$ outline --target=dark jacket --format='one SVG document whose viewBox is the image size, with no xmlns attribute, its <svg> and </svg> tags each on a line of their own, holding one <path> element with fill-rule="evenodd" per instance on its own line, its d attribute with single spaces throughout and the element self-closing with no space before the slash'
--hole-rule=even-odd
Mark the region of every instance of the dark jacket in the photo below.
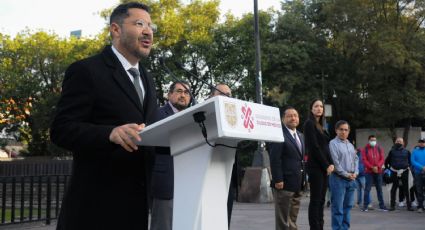
<svg viewBox="0 0 425 230">
<path fill-rule="evenodd" d="M 304 131 L 306 151 L 308 158 L 307 164 L 307 169 L 320 169 L 325 174 L 327 169 L 333 162 L 330 152 L 329 145 L 330 138 L 325 131 L 321 132 L 315 125 L 315 120 L 308 119 L 304 124 Z"/>
<path fill-rule="evenodd" d="M 150 125 L 155 122 L 155 116 L 157 108 L 156 94 L 153 80 L 140 63 L 140 70 L 146 93 L 143 108 L 141 104 L 134 86 L 120 62 L 109 45 L 99 54 L 76 62 L 70 65 L 66 71 L 62 87 L 62 93 L 56 108 L 56 115 L 51 126 L 51 140 L 58 145 L 73 152 L 73 170 L 69 185 L 66 192 L 58 222 L 58 229 L 145 229 L 147 225 L 147 179 L 148 167 L 146 156 L 153 149 L 141 146 L 135 152 L 128 152 L 119 145 L 110 142 L 109 136 L 113 128 L 124 124 L 133 123 Z"/>
<path fill-rule="evenodd" d="M 410 159 L 411 155 L 409 151 L 403 147 L 397 148 L 393 146 L 385 160 L 385 167 L 389 169 L 391 167 L 397 170 L 401 169 L 405 169 L 409 168 L 410 164 Z"/>
<path fill-rule="evenodd" d="M 274 184 L 280 182 L 284 182 L 284 186 L 283 190 L 294 192 L 301 191 L 304 180 L 304 168 L 303 164 L 304 152 L 305 147 L 304 144 L 304 137 L 301 133 L 297 131 L 302 147 L 302 151 L 300 151 L 298 147 L 294 138 L 285 126 L 283 126 L 283 132 L 285 141 L 281 143 L 274 143 L 270 144 L 270 153 L 271 157 L 270 159 L 272 175 L 272 186 L 274 189 Z"/>
<path fill-rule="evenodd" d="M 153 168 L 152 177 L 152 198 L 163 199 L 168 200 L 173 198 L 174 184 L 174 169 L 173 158 L 170 154 L 170 147 L 156 147 L 155 163 Z M 174 112 L 168 102 L 166 104 L 158 109 L 158 120 L 166 119 L 165 118 L 174 114 Z"/>
</svg>

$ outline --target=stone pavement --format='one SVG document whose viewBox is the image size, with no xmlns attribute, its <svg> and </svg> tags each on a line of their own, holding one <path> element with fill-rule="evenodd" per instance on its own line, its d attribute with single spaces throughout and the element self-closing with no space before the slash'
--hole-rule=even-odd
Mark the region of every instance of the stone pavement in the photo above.
<svg viewBox="0 0 425 230">
<path fill-rule="evenodd" d="M 361 212 L 359 208 L 353 208 L 351 215 L 351 230 L 425 230 L 425 213 L 412 212 L 405 210 L 405 208 L 390 212 L 384 212 L 376 210 L 365 212 Z M 248 204 L 236 203 L 233 211 L 231 227 L 232 230 L 274 230 L 274 208 L 273 204 Z M 297 223 L 299 227 L 299 230 L 309 230 L 308 217 L 308 198 L 304 198 L 302 201 L 301 207 Z M 331 222 L 330 218 L 331 214 L 330 208 L 325 208 L 325 230 L 331 230 Z"/>
<path fill-rule="evenodd" d="M 409 212 L 404 207 L 392 212 L 384 212 L 376 210 L 366 212 L 362 212 L 357 208 L 353 208 L 351 215 L 351 230 L 425 230 L 425 213 Z M 231 230 L 274 230 L 274 207 L 272 203 L 264 204 L 240 203 L 235 203 L 232 217 Z M 302 200 L 298 221 L 299 230 L 305 230 L 309 229 L 308 220 L 308 206 L 309 198 L 305 196 Z M 10 230 L 17 229 L 46 230 L 55 230 L 55 223 L 47 227 L 42 223 L 31 223 L 33 224 L 11 225 L 0 227 L 0 230 L 6 229 Z M 330 224 L 330 208 L 325 208 L 325 230 L 331 229 Z M 387 188 L 384 187 L 384 194 L 385 202 L 388 206 L 389 201 Z M 372 194 L 374 203 L 374 207 L 377 207 L 376 193 L 373 189 Z"/>
</svg>

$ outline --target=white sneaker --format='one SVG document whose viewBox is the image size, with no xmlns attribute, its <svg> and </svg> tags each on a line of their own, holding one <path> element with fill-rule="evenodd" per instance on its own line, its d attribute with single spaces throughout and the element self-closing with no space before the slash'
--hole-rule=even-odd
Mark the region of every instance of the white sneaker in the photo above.
<svg viewBox="0 0 425 230">
<path fill-rule="evenodd" d="M 405 207 L 405 203 L 402 201 L 398 203 L 398 206 L 401 207 Z"/>
<path fill-rule="evenodd" d="M 411 205 L 413 206 L 411 207 L 417 207 L 418 205 L 416 201 L 413 201 Z"/>
</svg>

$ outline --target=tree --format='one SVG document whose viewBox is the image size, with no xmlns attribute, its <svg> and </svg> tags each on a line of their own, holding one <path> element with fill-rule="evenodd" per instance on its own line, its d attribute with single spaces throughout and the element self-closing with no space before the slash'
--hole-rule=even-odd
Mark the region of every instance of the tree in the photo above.
<svg viewBox="0 0 425 230">
<path fill-rule="evenodd" d="M 386 1 L 342 0 L 340 1 L 320 1 L 317 13 L 323 21 L 316 21 L 319 28 L 328 34 L 329 46 L 340 56 L 340 63 L 346 63 L 345 69 L 338 69 L 336 73 L 338 86 L 337 90 L 342 111 L 352 111 L 352 113 L 342 112 L 340 116 L 353 118 L 358 126 L 369 127 L 390 127 L 393 131 L 397 124 L 406 127 L 406 133 L 413 117 L 423 117 L 425 113 L 423 102 L 425 98 L 424 90 L 424 55 L 422 51 L 425 45 L 424 40 L 423 20 L 425 16 L 424 2 L 408 0 Z"/>
<path fill-rule="evenodd" d="M 103 44 L 96 39 L 78 39 L 74 38 L 66 39 L 59 39 L 57 35 L 45 33 L 41 31 L 31 34 L 31 31 L 23 31 L 13 39 L 7 36 L 1 36 L 0 68 L 1 96 L 2 104 L 0 112 L 3 116 L 1 124 L 2 128 L 6 127 L 10 130 L 20 131 L 20 140 L 28 144 L 30 155 L 52 155 L 56 153 L 49 151 L 50 147 L 48 132 L 53 110 L 60 93 L 61 85 L 65 70 L 69 64 L 84 57 L 88 56 L 99 51 Z"/>
</svg>

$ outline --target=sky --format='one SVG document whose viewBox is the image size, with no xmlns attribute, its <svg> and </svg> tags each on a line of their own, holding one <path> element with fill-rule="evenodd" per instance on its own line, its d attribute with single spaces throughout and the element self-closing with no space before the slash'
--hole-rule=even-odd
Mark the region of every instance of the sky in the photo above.
<svg viewBox="0 0 425 230">
<path fill-rule="evenodd" d="M 120 0 L 0 0 L 0 33 L 9 35 L 13 38 L 17 33 L 29 28 L 31 31 L 40 30 L 57 33 L 60 37 L 69 37 L 70 32 L 76 30 L 81 30 L 84 37 L 97 35 L 107 23 L 100 17 L 100 12 L 104 9 L 116 6 Z M 240 16 L 246 13 L 253 12 L 254 4 L 254 0 L 222 0 L 220 7 L 221 13 L 223 14 L 229 11 L 235 15 Z M 258 5 L 259 9 L 267 9 L 271 7 L 275 9 L 280 9 L 280 4 L 281 0 L 258 0 Z M 190 2 L 190 0 L 183 0 L 183 2 Z"/>
</svg>

